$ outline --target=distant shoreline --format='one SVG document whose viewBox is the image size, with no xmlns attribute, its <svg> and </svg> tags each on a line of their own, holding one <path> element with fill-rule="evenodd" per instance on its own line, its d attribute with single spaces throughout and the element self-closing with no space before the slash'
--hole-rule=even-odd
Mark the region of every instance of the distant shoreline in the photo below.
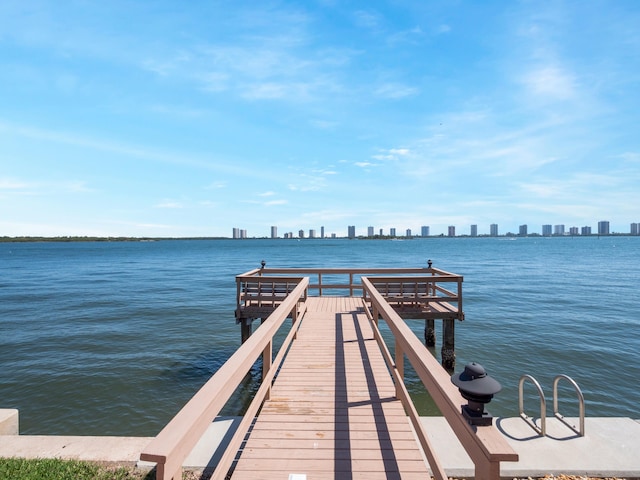
<svg viewBox="0 0 640 480">
<path fill-rule="evenodd" d="M 60 243 L 83 242 L 147 242 L 164 241 L 187 240 L 235 240 L 239 241 L 272 239 L 269 237 L 253 237 L 238 239 L 234 239 L 230 237 L 109 237 L 87 236 L 61 236 L 57 237 L 35 236 L 21 236 L 13 237 L 5 236 L 0 238 L 0 243 L 32 243 L 45 242 Z M 512 234 L 494 236 L 488 235 L 478 235 L 473 237 L 469 235 L 459 235 L 451 237 L 443 234 L 425 237 L 417 236 L 405 237 L 407 236 L 382 236 L 376 235 L 371 237 L 365 236 L 357 236 L 351 240 L 403 240 L 424 239 L 449 238 L 453 239 L 458 238 L 507 238 L 511 239 L 524 238 L 578 238 L 601 237 L 616 237 L 639 236 L 628 233 L 612 233 L 607 235 L 600 235 L 596 234 L 586 235 L 558 235 L 544 236 L 540 234 L 530 234 L 523 236 Z M 350 239 L 346 237 L 304 238 L 285 238 L 279 237 L 272 240 L 319 240 Z"/>
<path fill-rule="evenodd" d="M 82 236 L 41 237 L 39 236 L 30 236 L 8 237 L 0 237 L 0 243 L 26 243 L 49 242 L 59 243 L 76 242 L 149 242 L 173 240 L 222 240 L 229 239 L 229 237 L 104 237 Z"/>
</svg>

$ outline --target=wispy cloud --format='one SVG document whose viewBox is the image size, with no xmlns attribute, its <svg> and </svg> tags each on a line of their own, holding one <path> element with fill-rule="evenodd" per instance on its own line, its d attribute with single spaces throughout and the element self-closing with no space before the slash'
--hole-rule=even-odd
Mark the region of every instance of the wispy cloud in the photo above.
<svg viewBox="0 0 640 480">
<path fill-rule="evenodd" d="M 10 178 L 0 178 L 0 193 L 19 195 L 48 195 L 54 193 L 90 193 L 95 192 L 94 188 L 89 187 L 86 181 L 76 180 L 68 180 L 56 181 L 48 179 L 34 179 L 27 181 Z"/>
<path fill-rule="evenodd" d="M 382 161 L 396 161 L 411 154 L 411 151 L 407 148 L 393 148 L 389 149 L 383 149 L 378 153 L 372 156 L 372 158 Z"/>
<path fill-rule="evenodd" d="M 372 11 L 358 10 L 353 13 L 354 23 L 359 27 L 369 29 L 376 29 L 380 26 L 382 19 L 381 15 L 379 13 Z"/>
<path fill-rule="evenodd" d="M 0 178 L 0 190 L 13 191 L 29 189 L 32 185 L 28 183 L 23 181 L 10 178 Z"/>
<path fill-rule="evenodd" d="M 103 139 L 88 135 L 81 134 L 9 123 L 0 119 L 0 132 L 4 131 L 22 137 L 106 152 L 128 157 L 138 158 L 157 162 L 188 166 L 197 168 L 238 175 L 242 175 L 250 177 L 264 175 L 251 168 L 246 168 L 234 163 L 208 159 L 203 155 L 185 154 L 178 152 L 172 152 L 145 145 L 135 145 L 115 140 Z"/>
<path fill-rule="evenodd" d="M 386 83 L 375 88 L 374 95 L 384 98 L 395 99 L 399 99 L 416 95 L 419 93 L 419 88 L 413 87 L 399 83 Z"/>
<path fill-rule="evenodd" d="M 164 200 L 154 206 L 155 208 L 164 209 L 180 209 L 184 208 L 184 207 L 183 203 L 177 201 L 171 200 Z"/>
<path fill-rule="evenodd" d="M 528 72 L 522 79 L 523 83 L 532 94 L 539 97 L 561 100 L 569 100 L 575 98 L 577 94 L 577 90 L 576 81 L 573 75 L 558 67 L 549 65 L 538 68 Z"/>
<path fill-rule="evenodd" d="M 272 206 L 283 205 L 288 203 L 288 201 L 283 199 L 278 199 L 280 200 L 275 200 L 269 201 L 264 203 L 265 206 Z"/>
</svg>

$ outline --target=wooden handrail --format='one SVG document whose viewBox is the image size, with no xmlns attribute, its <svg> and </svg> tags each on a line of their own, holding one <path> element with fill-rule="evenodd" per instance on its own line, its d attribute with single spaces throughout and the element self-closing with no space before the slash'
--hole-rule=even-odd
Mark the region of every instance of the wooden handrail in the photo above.
<svg viewBox="0 0 640 480">
<path fill-rule="evenodd" d="M 396 363 L 401 363 L 401 357 L 406 356 L 440 411 L 449 424 L 475 465 L 475 480 L 498 480 L 500 476 L 500 461 L 518 461 L 518 455 L 494 426 L 471 426 L 461 414 L 461 407 L 467 403 L 458 390 L 452 383 L 449 375 L 384 298 L 376 289 L 369 278 L 362 277 L 363 289 L 369 297 L 373 312 L 372 316 L 375 322 L 379 315 L 385 320 L 394 336 L 396 343 Z"/>
<path fill-rule="evenodd" d="M 370 322 L 374 337 L 379 347 L 396 386 L 396 395 L 401 401 L 409 418 L 429 464 L 433 477 L 437 480 L 446 480 L 447 476 L 443 466 L 438 458 L 426 432 L 424 427 L 420 421 L 419 415 L 411 399 L 408 391 L 404 382 L 404 356 L 397 357 L 395 362 L 378 328 L 377 318 L 375 318 L 370 310 L 366 307 L 365 312 Z M 401 350 L 400 346 L 396 344 L 396 350 Z"/>
<path fill-rule="evenodd" d="M 280 327 L 292 311 L 295 320 L 299 300 L 305 297 L 309 282 L 307 278 L 302 278 L 296 287 L 256 331 L 199 390 L 141 453 L 140 459 L 157 463 L 156 472 L 156 479 L 161 480 L 180 479 L 183 462 L 214 419 L 219 413 L 260 355 L 268 355 L 269 370 L 263 373 L 263 381 L 245 416 L 249 421 L 241 423 L 232 440 L 232 444 L 237 443 L 237 438 L 243 437 L 250 423 L 250 412 L 255 412 L 269 394 L 271 382 L 280 363 L 270 361 L 273 338 Z M 223 459 L 232 460 L 236 453 L 230 456 L 228 448 Z M 295 324 L 288 336 L 289 341 L 295 336 Z M 224 466 L 221 461 L 216 470 L 216 476 Z M 280 347 L 280 352 L 285 352 L 287 343 Z M 278 358 L 283 359 L 279 352 Z"/>
</svg>

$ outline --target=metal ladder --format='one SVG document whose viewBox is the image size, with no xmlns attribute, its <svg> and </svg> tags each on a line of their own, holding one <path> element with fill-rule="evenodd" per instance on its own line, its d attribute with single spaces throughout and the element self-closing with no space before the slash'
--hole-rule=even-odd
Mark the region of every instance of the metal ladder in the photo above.
<svg viewBox="0 0 640 480">
<path fill-rule="evenodd" d="M 585 416 L 584 397 L 578 385 L 571 377 L 562 374 L 555 377 L 553 383 L 553 411 L 555 417 L 580 436 L 585 436 Z M 546 401 L 544 393 L 538 381 L 531 375 L 525 374 L 520 378 L 519 385 L 519 416 L 541 436 L 546 436 Z M 574 388 L 578 397 L 579 407 L 579 429 L 569 423 L 564 416 L 559 413 L 558 406 L 558 383 L 563 379 L 569 382 Z M 540 426 L 537 425 L 532 417 L 527 416 L 524 412 L 524 401 L 523 396 L 524 384 L 526 380 L 531 381 L 536 388 L 540 399 Z"/>
</svg>

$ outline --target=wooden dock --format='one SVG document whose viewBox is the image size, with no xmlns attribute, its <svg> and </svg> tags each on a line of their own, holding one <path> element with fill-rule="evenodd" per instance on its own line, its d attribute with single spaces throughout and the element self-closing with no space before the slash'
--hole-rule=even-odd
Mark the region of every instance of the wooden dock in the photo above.
<svg viewBox="0 0 640 480">
<path fill-rule="evenodd" d="M 394 383 L 377 344 L 364 309 L 363 299 L 351 297 L 312 297 L 307 300 L 307 309 L 294 342 L 273 385 L 270 397 L 265 403 L 252 429 L 232 475 L 232 479 L 288 479 L 290 474 L 304 474 L 307 480 L 332 478 L 349 479 L 428 479 L 428 469 L 402 403 L 397 397 Z"/>
<path fill-rule="evenodd" d="M 443 318 L 443 361 L 447 352 L 453 353 L 453 322 L 465 318 L 462 309 L 462 277 L 433 268 L 399 269 L 268 269 L 263 267 L 237 276 L 237 300 L 236 319 L 243 329 L 242 345 L 187 403 L 141 453 L 140 460 L 156 463 L 156 479 L 179 480 L 183 463 L 260 357 L 262 361 L 262 381 L 216 464 L 211 479 L 273 479 L 304 480 L 321 479 L 432 478 L 446 480 L 446 474 L 404 384 L 404 363 L 409 362 L 474 464 L 476 480 L 499 480 L 502 461 L 516 461 L 518 456 L 492 424 L 472 424 L 461 412 L 467 401 L 451 380 L 451 376 L 407 325 L 403 315 L 428 321 Z M 384 321 L 394 341 L 393 356 L 378 328 L 378 321 Z M 336 275 L 348 275 L 348 283 L 333 281 Z M 253 331 L 251 322 L 260 317 L 260 326 Z"/>
</svg>

